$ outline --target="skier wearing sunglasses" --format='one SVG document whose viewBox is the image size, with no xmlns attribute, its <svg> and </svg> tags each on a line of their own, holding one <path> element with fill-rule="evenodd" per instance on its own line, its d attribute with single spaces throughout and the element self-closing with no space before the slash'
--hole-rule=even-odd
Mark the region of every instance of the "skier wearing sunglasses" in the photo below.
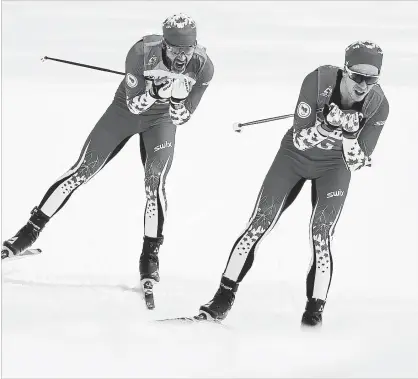
<svg viewBox="0 0 418 379">
<path fill-rule="evenodd" d="M 306 283 L 307 300 L 301 323 L 305 326 L 319 326 L 322 322 L 322 316 L 332 278 L 333 262 L 331 251 L 331 241 L 346 198 L 352 172 L 371 165 L 371 157 L 389 112 L 388 102 L 378 82 L 383 56 L 381 48 L 370 41 L 357 41 L 346 48 L 344 68 L 321 66 L 306 76 L 303 82 L 296 107 L 294 122 L 282 140 L 281 146 L 262 185 L 252 214 L 246 228 L 233 245 L 219 288 L 211 301 L 200 307 L 200 313 L 195 319 L 207 319 L 224 320 L 233 305 L 238 287 L 253 264 L 256 250 L 260 242 L 273 228 L 282 214 L 294 201 L 306 180 L 312 180 L 312 213 L 310 225 L 310 237 L 312 256 Z"/>
<path fill-rule="evenodd" d="M 110 105 L 89 135 L 75 164 L 50 187 L 39 204 L 32 210 L 30 219 L 13 237 L 3 242 L 2 259 L 29 255 L 31 246 L 38 238 L 39 234 L 52 217 L 62 208 L 76 189 L 90 180 L 118 153 L 133 135 L 139 134 L 141 156 L 145 174 L 146 206 L 145 204 L 143 246 L 139 264 L 140 275 L 144 287 L 150 289 L 155 281 L 159 281 L 159 264 L 158 253 L 163 240 L 163 230 L 167 206 L 164 187 L 166 178 L 172 164 L 175 142 L 176 128 L 188 121 L 198 105 L 213 76 L 214 68 L 205 48 L 197 44 L 196 22 L 186 14 L 176 14 L 166 19 L 162 24 L 163 35 L 146 35 L 131 47 L 127 55 L 125 64 L 126 76 L 121 82 Z M 117 221 L 109 220 L 110 224 Z"/>
</svg>

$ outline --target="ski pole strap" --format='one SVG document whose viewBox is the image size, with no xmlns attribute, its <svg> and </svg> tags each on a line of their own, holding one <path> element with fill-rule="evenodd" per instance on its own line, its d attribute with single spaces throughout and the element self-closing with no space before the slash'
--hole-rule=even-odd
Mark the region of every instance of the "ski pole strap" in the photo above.
<svg viewBox="0 0 418 379">
<path fill-rule="evenodd" d="M 45 56 L 40 60 L 43 62 L 47 60 L 50 60 L 59 62 L 73 65 L 92 69 L 107 72 L 113 73 L 125 76 L 124 72 L 117 71 L 90 65 L 75 62 L 61 59 Z"/>
</svg>

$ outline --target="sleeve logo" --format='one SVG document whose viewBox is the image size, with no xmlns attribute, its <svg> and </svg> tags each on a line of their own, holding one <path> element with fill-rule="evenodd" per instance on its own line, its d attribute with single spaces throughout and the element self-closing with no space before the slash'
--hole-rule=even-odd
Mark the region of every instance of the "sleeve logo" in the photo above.
<svg viewBox="0 0 418 379">
<path fill-rule="evenodd" d="M 126 77 L 126 83 L 128 87 L 133 88 L 137 86 L 138 82 L 137 78 L 133 75 L 129 73 L 128 73 Z"/>
<path fill-rule="evenodd" d="M 308 118 L 311 113 L 311 107 L 305 102 L 300 102 L 297 108 L 297 115 L 301 118 Z"/>
</svg>

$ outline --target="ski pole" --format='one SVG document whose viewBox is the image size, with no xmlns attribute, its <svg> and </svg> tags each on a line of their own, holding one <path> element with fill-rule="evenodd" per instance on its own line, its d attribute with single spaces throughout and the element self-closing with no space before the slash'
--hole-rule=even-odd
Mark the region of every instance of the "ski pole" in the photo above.
<svg viewBox="0 0 418 379">
<path fill-rule="evenodd" d="M 50 60 L 59 62 L 78 66 L 92 69 L 102 71 L 113 73 L 125 76 L 125 73 L 123 72 L 112 70 L 95 66 L 79 63 L 71 61 L 63 60 L 61 59 L 45 56 L 40 60 L 43 62 L 47 60 Z"/>
<path fill-rule="evenodd" d="M 256 120 L 248 122 L 242 123 L 234 123 L 233 126 L 233 130 L 238 133 L 242 132 L 243 128 L 247 126 L 257 124 L 280 120 L 292 117 L 294 117 L 294 114 L 285 114 L 287 115 L 283 115 L 264 119 Z"/>
<path fill-rule="evenodd" d="M 243 123 L 234 123 L 233 126 L 234 131 L 238 132 L 238 133 L 242 132 L 243 128 L 247 126 L 257 124 L 269 122 L 294 117 L 294 114 L 289 114 L 285 115 L 279 116 L 263 119 L 247 122 Z M 124 77 L 125 73 L 123 72 L 117 71 L 99 67 L 71 61 L 45 56 L 40 60 L 43 62 L 47 60 L 50 60 L 59 62 L 78 66 L 92 69 L 107 72 L 123 75 Z"/>
</svg>

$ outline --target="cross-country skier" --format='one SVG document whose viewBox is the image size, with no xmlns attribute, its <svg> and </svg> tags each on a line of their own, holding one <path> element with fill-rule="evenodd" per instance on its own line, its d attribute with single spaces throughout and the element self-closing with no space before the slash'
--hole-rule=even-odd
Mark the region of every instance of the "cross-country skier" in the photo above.
<svg viewBox="0 0 418 379">
<path fill-rule="evenodd" d="M 118 87 L 113 101 L 90 133 L 75 164 L 50 187 L 41 201 L 32 211 L 29 221 L 19 230 L 15 236 L 3 242 L 2 251 L 2 259 L 22 255 L 36 240 L 47 223 L 64 205 L 77 188 L 91 179 L 118 153 L 133 135 L 139 134 L 141 155 L 145 173 L 145 182 L 146 204 L 144 218 L 144 231 L 143 246 L 139 266 L 141 278 L 159 281 L 159 262 L 158 255 L 160 246 L 163 242 L 163 229 L 167 206 L 164 187 L 166 178 L 172 164 L 177 126 L 186 123 L 196 109 L 214 73 L 214 66 L 204 47 L 197 44 L 196 22 L 190 17 L 180 13 L 167 18 L 162 25 L 163 35 L 146 35 L 131 47 L 126 58 L 126 75 Z"/>
<path fill-rule="evenodd" d="M 371 157 L 389 112 L 388 102 L 378 82 L 381 70 L 383 54 L 380 47 L 369 41 L 357 41 L 346 48 L 344 68 L 323 65 L 307 75 L 302 85 L 294 116 L 294 123 L 283 138 L 280 148 L 260 190 L 252 215 L 245 230 L 238 238 L 233 246 L 217 292 L 211 301 L 200 307 L 199 319 L 223 320 L 232 307 L 239 284 L 252 266 L 256 250 L 262 238 L 272 230 L 281 215 L 295 199 L 307 179 L 312 181 L 312 204 L 313 208 L 310 225 L 310 237 L 313 255 L 306 282 L 307 303 L 302 318 L 302 325 L 314 326 L 322 324 L 322 315 L 331 281 L 333 268 L 331 241 L 347 195 L 351 173 L 371 164 Z"/>
</svg>

